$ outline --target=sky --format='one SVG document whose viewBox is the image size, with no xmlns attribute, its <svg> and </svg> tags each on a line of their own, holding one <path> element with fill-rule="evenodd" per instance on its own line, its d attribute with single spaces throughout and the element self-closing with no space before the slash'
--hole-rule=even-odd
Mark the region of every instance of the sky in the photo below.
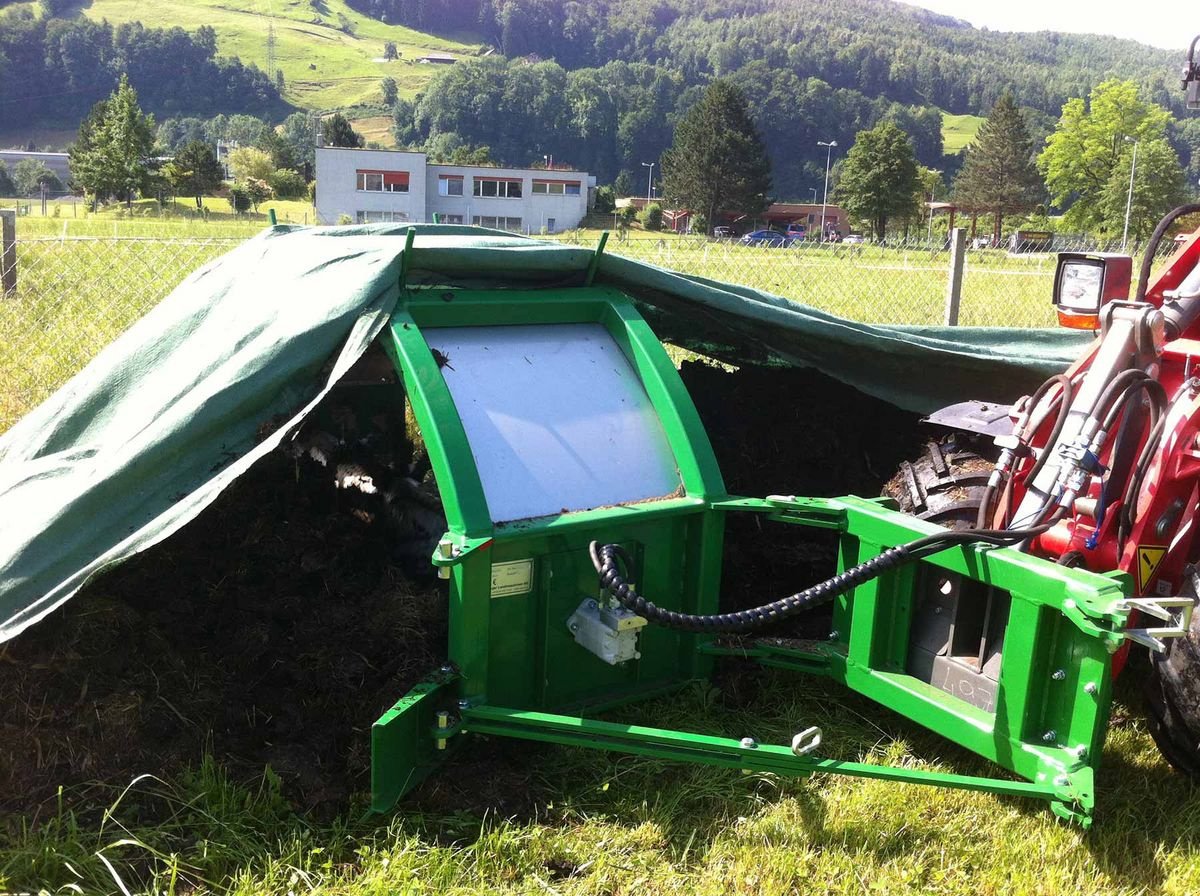
<svg viewBox="0 0 1200 896">
<path fill-rule="evenodd" d="M 1140 0 L 1136 4 L 1118 3 L 1113 0 L 901 0 L 907 3 L 965 20 L 976 26 L 1005 31 L 1034 31 L 1047 30 L 1107 34 L 1136 40 L 1160 48 L 1186 50 L 1193 37 L 1200 33 L 1200 15 L 1190 11 L 1191 5 L 1177 0 Z"/>
</svg>

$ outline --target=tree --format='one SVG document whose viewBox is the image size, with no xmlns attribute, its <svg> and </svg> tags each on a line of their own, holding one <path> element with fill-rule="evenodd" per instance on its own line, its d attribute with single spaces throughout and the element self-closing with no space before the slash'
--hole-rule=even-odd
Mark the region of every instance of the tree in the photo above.
<svg viewBox="0 0 1200 896">
<path fill-rule="evenodd" d="M 604 214 L 611 213 L 615 207 L 615 195 L 612 187 L 606 185 L 597 187 L 595 194 L 594 207 L 594 211 L 599 214 Z"/>
<path fill-rule="evenodd" d="M 232 209 L 235 213 L 240 214 L 250 210 L 252 202 L 250 195 L 246 187 L 235 183 L 230 187 L 228 200 Z"/>
<path fill-rule="evenodd" d="M 662 229 L 663 221 L 663 208 L 661 204 L 657 203 L 650 203 L 645 207 L 640 216 L 641 223 L 647 231 L 658 231 Z"/>
<path fill-rule="evenodd" d="M 1099 206 L 1105 225 L 1105 230 L 1113 234 L 1124 231 L 1124 221 L 1127 205 L 1129 209 L 1129 236 L 1139 240 L 1148 237 L 1160 219 L 1169 211 L 1185 201 L 1185 175 L 1176 155 L 1169 145 L 1161 141 L 1148 141 L 1144 146 L 1139 143 L 1132 195 L 1129 191 L 1131 166 L 1133 162 L 1132 146 L 1127 144 L 1102 193 Z"/>
<path fill-rule="evenodd" d="M 270 154 L 260 149 L 253 147 L 240 147 L 229 152 L 227 158 L 227 162 L 234 179 L 241 182 L 251 178 L 267 182 L 275 170 L 275 165 Z"/>
<path fill-rule="evenodd" d="M 396 102 L 398 94 L 396 81 L 390 77 L 383 77 L 380 82 L 381 88 L 381 93 L 384 104 L 388 106 L 393 106 Z"/>
<path fill-rule="evenodd" d="M 918 173 L 912 146 L 906 134 L 892 122 L 883 122 L 870 130 L 859 132 L 841 167 L 836 192 L 838 199 L 851 215 L 869 221 L 876 240 L 884 238 L 889 218 L 911 216 L 918 185 Z"/>
<path fill-rule="evenodd" d="M 0 160 L 0 197 L 5 197 L 15 195 L 15 186 L 8 172 L 6 164 Z"/>
<path fill-rule="evenodd" d="M 249 199 L 255 212 L 257 212 L 259 205 L 263 202 L 274 198 L 274 193 L 272 187 L 264 180 L 253 177 L 247 177 L 243 185 L 246 195 Z"/>
<path fill-rule="evenodd" d="M 1062 114 L 1038 161 L 1053 202 L 1060 207 L 1066 207 L 1065 222 L 1070 227 L 1095 231 L 1119 232 L 1123 224 L 1124 204 L 1120 204 L 1120 215 L 1114 215 L 1114 203 L 1105 201 L 1106 190 L 1110 192 L 1115 172 L 1130 153 L 1131 145 L 1126 139 L 1138 142 L 1140 167 L 1141 157 L 1165 159 L 1167 154 L 1174 155 L 1166 136 L 1170 115 L 1162 106 L 1141 100 L 1135 83 L 1110 78 L 1093 89 L 1087 102 L 1080 98 L 1071 99 L 1063 107 Z M 1126 179 L 1130 167 L 1125 163 Z"/>
<path fill-rule="evenodd" d="M 302 175 L 295 170 L 283 168 L 277 170 L 270 175 L 269 183 L 276 196 L 281 199 L 300 199 L 305 195 L 307 184 Z"/>
<path fill-rule="evenodd" d="M 323 119 L 321 123 L 321 132 L 324 144 L 331 147 L 364 148 L 365 140 L 361 135 L 354 131 L 348 119 L 339 112 L 327 118 Z"/>
<path fill-rule="evenodd" d="M 130 85 L 127 76 L 122 75 L 119 85 L 109 98 L 97 104 L 81 125 L 77 141 L 71 150 L 70 163 L 74 178 L 99 201 L 112 196 L 123 198 L 129 206 L 135 194 L 150 187 L 155 128 L 153 118 L 143 113 L 138 103 L 137 94 Z"/>
<path fill-rule="evenodd" d="M 214 192 L 222 183 L 224 172 L 213 151 L 207 143 L 195 139 L 180 150 L 166 167 L 164 173 L 168 181 L 178 194 L 193 196 L 198 210 L 203 210 L 203 197 L 207 194 Z"/>
<path fill-rule="evenodd" d="M 959 207 L 974 214 L 990 214 L 994 216 L 993 239 L 995 246 L 1000 242 L 1003 218 L 1008 215 L 1026 214 L 1042 200 L 1044 188 L 1034 162 L 1032 145 L 1025 122 L 1011 94 L 1006 91 L 994 105 L 972 144 L 967 148 L 963 166 L 955 182 L 955 201 Z"/>
<path fill-rule="evenodd" d="M 745 94 L 729 81 L 717 80 L 708 87 L 700 101 L 687 111 L 676 127 L 672 147 L 661 157 L 665 195 L 678 207 L 691 209 L 704 215 L 706 220 L 715 220 L 718 213 L 728 210 L 752 215 L 766 208 L 771 184 L 770 164 L 760 135 L 748 113 Z"/>
<path fill-rule="evenodd" d="M 388 61 L 395 61 L 400 55 L 395 42 L 387 41 L 384 45 L 383 58 Z"/>
<path fill-rule="evenodd" d="M 23 197 L 29 197 L 40 193 L 43 187 L 49 192 L 59 192 L 63 191 L 63 185 L 59 177 L 43 162 L 31 159 L 24 159 L 15 165 L 12 173 L 11 180 L 17 195 Z"/>
<path fill-rule="evenodd" d="M 632 178 L 626 170 L 621 170 L 614 179 L 613 188 L 615 196 L 622 198 L 632 195 L 633 191 Z"/>
</svg>

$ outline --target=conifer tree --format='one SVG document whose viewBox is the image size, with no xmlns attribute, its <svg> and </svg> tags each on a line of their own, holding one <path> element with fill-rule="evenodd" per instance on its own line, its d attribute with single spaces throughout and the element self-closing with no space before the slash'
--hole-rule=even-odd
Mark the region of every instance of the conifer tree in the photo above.
<svg viewBox="0 0 1200 896">
<path fill-rule="evenodd" d="M 964 165 L 955 181 L 954 198 L 959 207 L 973 214 L 993 214 L 993 244 L 999 244 L 1004 216 L 1029 213 L 1043 199 L 1044 188 L 1034 162 L 1032 143 L 1025 121 L 1010 93 L 1005 92 L 995 104 L 971 145 L 966 149 Z"/>
<path fill-rule="evenodd" d="M 662 157 L 662 168 L 665 194 L 674 205 L 700 213 L 706 222 L 715 222 L 719 213 L 727 210 L 752 215 L 764 210 L 769 203 L 767 194 L 771 187 L 770 163 L 761 137 L 747 110 L 747 100 L 740 88 L 725 80 L 717 80 L 710 85 L 701 100 L 684 115 L 676 127 L 672 146 Z"/>
<path fill-rule="evenodd" d="M 148 188 L 152 174 L 151 160 L 155 143 L 155 125 L 152 117 L 143 113 L 138 103 L 137 93 L 130 84 L 126 75 L 122 75 L 119 85 L 112 95 L 95 106 L 81 125 L 77 140 L 70 152 L 70 163 L 73 176 L 98 202 L 112 196 L 124 199 L 129 206 L 135 194 Z"/>
</svg>

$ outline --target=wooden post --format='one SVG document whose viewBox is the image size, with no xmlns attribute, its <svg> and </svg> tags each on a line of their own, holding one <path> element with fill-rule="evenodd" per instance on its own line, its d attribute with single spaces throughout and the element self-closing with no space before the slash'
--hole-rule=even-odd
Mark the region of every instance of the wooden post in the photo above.
<svg viewBox="0 0 1200 896">
<path fill-rule="evenodd" d="M 0 295 L 6 296 L 10 293 L 15 291 L 17 282 L 15 239 L 16 210 L 0 210 Z"/>
<path fill-rule="evenodd" d="M 945 308 L 945 326 L 957 326 L 960 306 L 965 259 L 966 231 L 962 228 L 956 228 L 951 231 L 950 262 Z"/>
</svg>

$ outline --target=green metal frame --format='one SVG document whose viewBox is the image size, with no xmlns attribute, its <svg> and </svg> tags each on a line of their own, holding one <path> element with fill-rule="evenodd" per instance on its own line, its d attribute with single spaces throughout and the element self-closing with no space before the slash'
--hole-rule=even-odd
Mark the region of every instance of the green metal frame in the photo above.
<svg viewBox="0 0 1200 896">
<path fill-rule="evenodd" d="M 373 728 L 373 809 L 384 812 L 431 770 L 459 735 L 470 732 L 569 744 L 800 776 L 819 771 L 1029 796 L 1048 800 L 1058 815 L 1089 826 L 1094 805 L 1093 777 L 1102 747 L 1110 703 L 1110 658 L 1122 641 L 1128 581 L 1058 566 L 1010 549 L 965 545 L 921 561 L 924 569 L 942 569 L 1006 592 L 1011 600 L 995 713 L 980 709 L 905 672 L 918 565 L 903 566 L 855 589 L 836 603 L 833 638 L 809 650 L 759 644 L 740 648 L 650 625 L 639 636 L 640 659 L 611 667 L 575 644 L 564 622 L 583 596 L 600 597 L 586 549 L 591 540 L 623 543 L 634 552 L 639 589 L 664 606 L 690 613 L 716 612 L 726 512 L 756 512 L 783 523 L 837 530 L 843 569 L 939 528 L 890 509 L 884 501 L 859 499 L 734 498 L 727 494 L 707 436 L 673 364 L 628 297 L 607 287 L 521 291 L 409 290 L 392 319 L 385 345 L 401 375 L 437 479 L 447 518 L 447 537 L 432 561 L 450 575 L 449 667 L 396 704 Z M 664 427 L 684 485 L 679 497 L 494 525 L 472 451 L 437 360 L 423 337 L 422 328 L 580 322 L 602 323 L 630 361 Z M 796 755 L 788 748 L 598 721 L 578 715 L 663 693 L 710 674 L 715 656 L 743 655 L 765 665 L 830 676 L 1024 778 L 1024 782 L 896 769 Z M 492 564 L 531 559 L 536 568 L 530 592 L 519 597 L 491 597 Z"/>
</svg>

